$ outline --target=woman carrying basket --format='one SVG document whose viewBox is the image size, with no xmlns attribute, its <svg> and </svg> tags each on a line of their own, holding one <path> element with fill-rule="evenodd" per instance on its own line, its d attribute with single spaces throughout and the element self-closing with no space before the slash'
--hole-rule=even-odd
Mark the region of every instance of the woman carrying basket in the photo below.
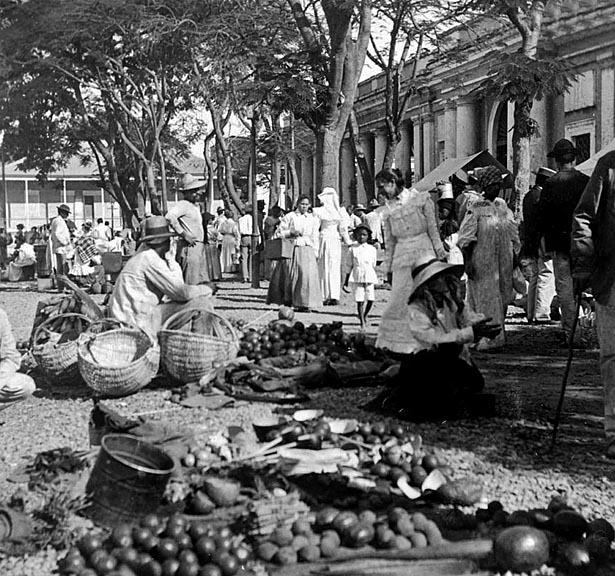
<svg viewBox="0 0 615 576">
<path fill-rule="evenodd" d="M 126 263 L 117 280 L 109 305 L 110 316 L 142 329 L 155 338 L 163 322 L 173 314 L 183 309 L 213 309 L 212 290 L 208 285 L 191 285 L 184 283 L 180 266 L 169 254 L 170 239 L 173 235 L 165 218 L 160 216 L 153 216 L 146 219 L 143 226 L 143 235 L 140 240 L 144 246 Z"/>
</svg>

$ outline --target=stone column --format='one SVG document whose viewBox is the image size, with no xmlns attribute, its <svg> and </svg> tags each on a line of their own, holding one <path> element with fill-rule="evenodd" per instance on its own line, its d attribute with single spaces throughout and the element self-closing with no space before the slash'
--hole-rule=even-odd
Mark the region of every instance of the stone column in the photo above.
<svg viewBox="0 0 615 576">
<path fill-rule="evenodd" d="M 339 181 L 338 191 L 341 203 L 349 203 L 351 196 L 351 189 L 356 186 L 355 164 L 352 150 L 349 139 L 346 139 L 342 141 L 340 149 L 340 158 Z"/>
<path fill-rule="evenodd" d="M 457 109 L 455 103 L 449 102 L 445 108 L 444 117 L 445 153 L 445 158 L 455 158 L 457 155 Z"/>
<path fill-rule="evenodd" d="M 412 147 L 413 140 L 412 122 L 403 122 L 400 128 L 401 138 L 395 153 L 395 167 L 401 170 L 407 181 L 410 181 Z"/>
<path fill-rule="evenodd" d="M 374 137 L 374 175 L 378 173 L 383 167 L 383 163 L 386 151 L 387 143 L 387 134 L 383 131 L 377 131 Z"/>
<path fill-rule="evenodd" d="M 612 67 L 601 70 L 600 114 L 601 122 L 600 148 L 606 146 L 615 136 L 614 115 L 615 117 L 615 71 Z"/>
<path fill-rule="evenodd" d="M 435 137 L 433 116 L 423 116 L 423 169 L 424 171 L 423 176 L 425 175 L 435 168 L 434 158 L 435 144 Z"/>
<path fill-rule="evenodd" d="M 423 176 L 424 173 L 423 168 L 422 126 L 420 118 L 418 116 L 412 119 L 413 125 L 413 149 L 414 171 L 414 175 L 413 182 L 420 180 Z"/>
<path fill-rule="evenodd" d="M 456 156 L 461 157 L 468 156 L 480 150 L 479 132 L 479 125 L 480 123 L 477 112 L 477 102 L 467 99 L 461 99 L 457 101 L 456 120 Z"/>
</svg>

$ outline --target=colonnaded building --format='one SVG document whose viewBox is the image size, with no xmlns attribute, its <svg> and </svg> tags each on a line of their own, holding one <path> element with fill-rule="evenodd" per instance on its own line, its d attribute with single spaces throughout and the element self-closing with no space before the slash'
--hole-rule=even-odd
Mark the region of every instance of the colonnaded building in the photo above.
<svg viewBox="0 0 615 576">
<path fill-rule="evenodd" d="M 560 2 L 553 1 L 545 14 L 541 46 L 554 55 L 569 62 L 576 76 L 572 87 L 566 94 L 534 103 L 532 115 L 540 127 L 540 135 L 532 139 L 532 168 L 549 164 L 546 155 L 556 141 L 564 136 L 571 139 L 580 151 L 579 163 L 613 142 L 615 133 L 615 0 L 564 0 Z M 487 150 L 505 166 L 512 170 L 512 142 L 513 104 L 484 99 L 477 95 L 477 89 L 487 77 L 489 69 L 488 49 L 476 49 L 466 30 L 453 31 L 460 50 L 468 56 L 459 64 L 434 66 L 424 89 L 411 100 L 401 131 L 402 139 L 397 149 L 395 164 L 404 174 L 407 180 L 416 182 L 446 159 L 464 157 Z M 384 119 L 384 77 L 381 73 L 361 83 L 356 108 L 360 129 L 360 139 L 368 161 L 375 173 L 381 168 L 386 146 Z M 356 168 L 349 140 L 343 142 L 340 158 L 340 189 L 343 202 L 350 203 L 365 202 L 367 196 Z M 492 21 L 481 21 L 475 25 L 472 34 L 492 34 L 497 26 L 501 31 L 497 40 L 504 40 L 511 51 L 516 50 L 520 42 L 518 30 Z M 310 151 L 304 150 L 301 158 L 300 173 L 303 191 L 312 191 L 314 162 Z"/>
</svg>

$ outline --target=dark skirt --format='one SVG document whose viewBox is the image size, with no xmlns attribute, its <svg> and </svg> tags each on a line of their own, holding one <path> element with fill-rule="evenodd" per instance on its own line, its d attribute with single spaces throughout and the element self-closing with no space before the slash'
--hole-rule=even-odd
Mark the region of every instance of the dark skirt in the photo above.
<svg viewBox="0 0 615 576">
<path fill-rule="evenodd" d="M 295 246 L 292 258 L 279 260 L 274 268 L 268 290 L 267 303 L 285 305 L 296 307 L 313 309 L 318 307 L 322 301 L 316 256 L 313 248 L 306 246 Z"/>
<path fill-rule="evenodd" d="M 469 395 L 483 391 L 484 385 L 484 378 L 476 366 L 459 357 L 459 348 L 455 345 L 444 345 L 435 350 L 423 351 L 403 357 L 399 373 L 389 387 L 370 403 L 370 407 L 390 413 L 415 422 L 453 419 L 461 417 L 466 413 L 467 401 Z"/>
</svg>

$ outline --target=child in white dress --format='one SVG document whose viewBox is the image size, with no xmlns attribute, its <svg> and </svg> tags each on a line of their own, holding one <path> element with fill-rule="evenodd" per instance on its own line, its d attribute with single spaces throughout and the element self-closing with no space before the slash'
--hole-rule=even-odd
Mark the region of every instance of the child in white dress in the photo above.
<svg viewBox="0 0 615 576">
<path fill-rule="evenodd" d="M 365 328 L 367 317 L 373 306 L 375 298 L 375 284 L 379 281 L 375 269 L 377 261 L 377 249 L 368 243 L 372 233 L 369 227 L 363 223 L 355 227 L 353 233 L 356 243 L 349 248 L 352 264 L 351 272 L 346 277 L 344 284 L 344 290 L 348 292 L 348 284 L 351 283 L 357 305 L 357 309 L 361 330 Z"/>
</svg>

